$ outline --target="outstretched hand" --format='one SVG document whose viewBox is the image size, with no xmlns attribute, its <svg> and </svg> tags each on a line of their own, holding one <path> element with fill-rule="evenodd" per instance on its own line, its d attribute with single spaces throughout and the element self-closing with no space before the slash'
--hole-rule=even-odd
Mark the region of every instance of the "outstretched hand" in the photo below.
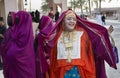
<svg viewBox="0 0 120 78">
<path fill-rule="evenodd" d="M 109 29 L 108 27 L 108 32 L 111 34 L 112 33 L 114 29 L 112 25 L 110 25 Z"/>
</svg>

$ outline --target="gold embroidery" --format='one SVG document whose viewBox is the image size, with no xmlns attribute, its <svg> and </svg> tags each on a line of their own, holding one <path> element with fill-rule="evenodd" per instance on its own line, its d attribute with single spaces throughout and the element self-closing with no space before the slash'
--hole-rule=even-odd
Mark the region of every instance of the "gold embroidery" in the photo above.
<svg viewBox="0 0 120 78">
<path fill-rule="evenodd" d="M 77 34 L 75 30 L 71 32 L 68 32 L 64 31 L 63 34 L 62 39 L 61 37 L 62 41 L 62 42 L 65 46 L 65 50 L 67 50 L 68 54 L 67 58 L 67 62 L 70 63 L 72 59 L 71 58 L 71 54 L 73 47 L 73 42 L 75 42 L 77 38 L 76 39 L 76 34 Z"/>
</svg>

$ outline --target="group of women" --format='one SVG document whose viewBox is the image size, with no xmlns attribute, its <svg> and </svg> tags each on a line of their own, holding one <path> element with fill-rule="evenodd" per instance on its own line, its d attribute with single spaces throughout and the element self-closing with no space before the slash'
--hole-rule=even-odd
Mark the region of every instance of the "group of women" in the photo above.
<svg viewBox="0 0 120 78">
<path fill-rule="evenodd" d="M 9 28 L 7 32 L 6 33 L 2 46 L 3 69 L 4 77 L 7 78 L 107 78 L 105 70 L 104 60 L 105 61 L 112 67 L 116 69 L 117 69 L 116 64 L 115 58 L 113 52 L 111 43 L 110 43 L 108 31 L 107 29 L 99 25 L 80 18 L 73 10 L 69 9 L 69 10 L 64 11 L 54 25 L 52 19 L 48 16 L 42 16 L 42 17 L 39 23 L 39 32 L 37 36 L 36 37 L 36 41 L 37 45 L 34 51 L 34 40 L 32 26 L 32 20 L 30 14 L 24 11 L 18 11 L 17 13 L 11 12 L 10 11 L 10 16 L 8 20 Z"/>
</svg>

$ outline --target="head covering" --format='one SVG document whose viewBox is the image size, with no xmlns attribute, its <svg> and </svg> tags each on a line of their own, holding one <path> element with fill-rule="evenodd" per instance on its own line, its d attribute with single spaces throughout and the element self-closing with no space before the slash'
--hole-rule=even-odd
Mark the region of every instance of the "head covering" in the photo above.
<svg viewBox="0 0 120 78">
<path fill-rule="evenodd" d="M 77 19 L 77 26 L 79 26 L 85 29 L 87 32 L 91 41 L 92 41 L 93 51 L 95 55 L 96 70 L 97 74 L 97 78 L 106 78 L 105 68 L 104 63 L 104 59 L 111 67 L 116 68 L 115 58 L 113 52 L 112 47 L 110 43 L 108 32 L 106 28 L 102 26 L 92 22 L 90 22 L 86 20 L 81 19 L 80 17 L 76 15 Z M 59 34 L 57 34 L 61 31 L 61 27 L 60 27 L 65 16 L 68 11 L 71 11 L 69 10 L 65 11 L 61 14 L 61 15 L 53 28 L 50 28 L 48 29 L 52 31 L 49 32 L 45 30 L 45 29 L 40 32 L 42 33 L 46 33 L 46 37 L 50 37 L 52 33 L 56 33 L 55 34 L 52 40 L 48 43 L 51 47 L 55 45 L 57 40 L 56 40 Z"/>
<path fill-rule="evenodd" d="M 33 32 L 32 26 L 32 22 L 31 15 L 28 13 L 24 11 L 18 11 L 15 16 L 15 20 L 17 16 L 17 20 L 18 18 L 19 20 L 18 22 L 14 24 L 12 33 L 11 34 L 11 38 L 8 49 L 7 48 L 5 63 L 6 61 L 6 68 L 7 66 L 6 72 L 7 70 L 6 74 L 7 78 L 36 78 L 35 67 L 35 57 L 33 45 L 34 41 Z M 9 66 L 9 70 L 8 68 Z"/>
<path fill-rule="evenodd" d="M 44 78 L 46 72 L 48 71 L 49 67 L 47 60 L 49 59 L 50 53 L 50 48 L 47 44 L 48 39 L 49 39 L 46 35 L 47 33 L 46 32 L 50 32 L 51 31 L 50 28 L 53 28 L 53 23 L 52 19 L 48 16 L 42 16 L 41 21 L 39 23 L 40 32 L 37 36 L 38 46 L 37 45 L 38 49 L 37 47 L 36 58 L 36 64 L 37 76 L 35 77 L 40 78 Z M 41 31 L 45 31 L 45 32 L 41 32 Z M 46 53 L 46 57 L 45 55 Z"/>
<path fill-rule="evenodd" d="M 43 15 L 40 22 L 39 21 L 40 26 L 40 30 L 43 30 L 43 28 L 48 28 L 50 23 L 51 26 L 54 26 L 51 24 L 54 24 L 50 22 L 52 22 L 52 19 L 50 17 Z M 47 22 L 46 23 L 46 21 L 47 21 Z"/>
<path fill-rule="evenodd" d="M 65 16 L 69 16 L 70 13 L 70 16 L 76 16 L 74 11 L 70 10 L 68 10 L 65 14 Z"/>
</svg>

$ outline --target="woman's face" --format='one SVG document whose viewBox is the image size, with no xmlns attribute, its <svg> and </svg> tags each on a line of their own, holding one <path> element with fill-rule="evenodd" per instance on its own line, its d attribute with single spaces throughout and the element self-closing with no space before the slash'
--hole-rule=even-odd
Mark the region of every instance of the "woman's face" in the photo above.
<svg viewBox="0 0 120 78">
<path fill-rule="evenodd" d="M 68 14 L 67 14 L 64 19 L 64 30 L 66 31 L 70 31 L 74 30 L 74 29 L 76 25 L 76 15 L 72 12 Z"/>
</svg>

